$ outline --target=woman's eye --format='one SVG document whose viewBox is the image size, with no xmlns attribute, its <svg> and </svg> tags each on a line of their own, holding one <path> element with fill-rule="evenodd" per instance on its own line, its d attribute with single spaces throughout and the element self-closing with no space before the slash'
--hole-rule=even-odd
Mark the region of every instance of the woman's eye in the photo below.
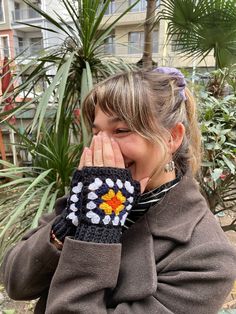
<svg viewBox="0 0 236 314">
<path fill-rule="evenodd" d="M 131 132 L 129 129 L 117 129 L 113 132 L 116 134 L 128 133 Z"/>
</svg>

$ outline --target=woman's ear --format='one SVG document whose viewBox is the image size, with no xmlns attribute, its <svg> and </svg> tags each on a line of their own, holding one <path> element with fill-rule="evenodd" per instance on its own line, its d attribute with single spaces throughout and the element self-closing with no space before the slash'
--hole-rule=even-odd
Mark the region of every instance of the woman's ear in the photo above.
<svg viewBox="0 0 236 314">
<path fill-rule="evenodd" d="M 172 154 L 175 153 L 182 143 L 184 135 L 185 135 L 185 128 L 183 124 L 181 123 L 177 123 L 171 130 L 171 140 L 169 141 L 169 145 L 170 151 Z"/>
</svg>

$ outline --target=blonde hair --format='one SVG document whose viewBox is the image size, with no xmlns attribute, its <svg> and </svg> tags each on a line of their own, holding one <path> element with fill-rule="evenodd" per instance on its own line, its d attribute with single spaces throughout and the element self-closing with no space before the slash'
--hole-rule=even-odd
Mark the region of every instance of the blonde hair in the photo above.
<svg viewBox="0 0 236 314">
<path fill-rule="evenodd" d="M 176 76 L 158 73 L 151 71 L 142 71 L 140 70 L 121 73 L 111 77 L 96 85 L 88 95 L 84 101 L 82 108 L 82 114 L 88 128 L 90 129 L 95 117 L 95 106 L 98 105 L 104 113 L 115 115 L 127 124 L 131 130 L 137 133 L 151 142 L 159 144 L 163 154 L 167 154 L 167 147 L 164 138 L 178 122 L 182 122 L 186 130 L 182 143 L 176 152 L 173 157 L 176 167 L 181 173 L 185 173 L 189 167 L 194 175 L 197 171 L 200 163 L 200 132 L 198 126 L 196 110 L 194 99 L 189 90 L 185 87 L 185 92 L 186 100 L 183 99 L 183 88 L 177 87 L 177 80 Z"/>
</svg>

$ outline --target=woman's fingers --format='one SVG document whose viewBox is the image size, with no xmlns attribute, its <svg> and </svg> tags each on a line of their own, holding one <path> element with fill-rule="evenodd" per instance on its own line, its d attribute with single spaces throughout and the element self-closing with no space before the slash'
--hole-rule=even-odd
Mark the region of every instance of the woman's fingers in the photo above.
<svg viewBox="0 0 236 314">
<path fill-rule="evenodd" d="M 123 157 L 121 151 L 117 142 L 112 138 L 111 137 L 111 142 L 113 150 L 115 161 L 115 167 L 120 168 L 125 168 L 125 165 Z"/>
<path fill-rule="evenodd" d="M 84 166 L 89 167 L 93 166 L 92 153 L 91 149 L 86 147 L 84 150 L 85 154 L 84 159 Z"/>
<path fill-rule="evenodd" d="M 78 169 L 82 169 L 84 166 L 111 167 L 125 168 L 124 160 L 118 144 L 114 139 L 108 137 L 107 133 L 101 133 L 95 136 L 94 136 L 92 141 L 90 147 L 86 147 L 82 153 Z"/>
<path fill-rule="evenodd" d="M 80 171 L 83 167 L 87 166 L 91 166 L 93 165 L 92 160 L 92 152 L 90 148 L 86 147 L 85 147 L 81 156 L 80 161 L 78 168 Z"/>
<path fill-rule="evenodd" d="M 113 148 L 111 143 L 111 139 L 105 134 L 107 133 L 102 133 L 102 144 L 103 144 L 102 148 L 103 156 L 103 160 L 104 166 L 109 167 L 114 167 L 116 166 L 114 153 Z"/>
<path fill-rule="evenodd" d="M 78 168 L 78 170 L 80 170 L 84 167 L 85 159 L 85 149 L 84 149 L 81 156 L 80 161 Z"/>
<path fill-rule="evenodd" d="M 100 134 L 99 134 L 95 136 L 94 136 L 92 145 L 93 149 L 92 151 L 93 153 L 93 166 L 101 167 L 104 166 L 103 155 L 103 147 L 102 138 Z"/>
</svg>

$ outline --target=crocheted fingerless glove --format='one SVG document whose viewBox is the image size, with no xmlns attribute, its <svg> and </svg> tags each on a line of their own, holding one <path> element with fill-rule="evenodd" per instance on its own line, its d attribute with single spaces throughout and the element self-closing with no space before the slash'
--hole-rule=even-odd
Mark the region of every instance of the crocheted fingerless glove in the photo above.
<svg viewBox="0 0 236 314">
<path fill-rule="evenodd" d="M 77 181 L 77 186 L 75 183 L 75 178 L 73 177 L 74 184 L 70 198 L 70 212 L 66 218 L 71 221 L 73 225 L 77 227 L 75 235 L 75 239 L 89 242 L 106 243 L 116 243 L 120 241 L 122 227 L 131 209 L 136 202 L 140 194 L 140 186 L 139 182 L 133 180 L 129 170 L 125 169 L 109 167 L 85 167 L 80 172 L 81 181 Z M 79 178 L 79 174 L 76 171 L 75 176 Z"/>
<path fill-rule="evenodd" d="M 52 226 L 52 230 L 57 239 L 64 243 L 65 236 L 72 236 L 74 237 L 76 230 L 76 228 L 78 221 L 76 217 L 72 220 L 70 219 L 71 215 L 74 211 L 78 211 L 81 207 L 81 199 L 80 197 L 82 186 L 81 182 L 82 178 L 81 170 L 75 170 L 75 171 L 73 175 L 71 185 L 70 194 L 67 200 L 67 205 L 65 209 L 59 217 L 55 221 Z"/>
</svg>

